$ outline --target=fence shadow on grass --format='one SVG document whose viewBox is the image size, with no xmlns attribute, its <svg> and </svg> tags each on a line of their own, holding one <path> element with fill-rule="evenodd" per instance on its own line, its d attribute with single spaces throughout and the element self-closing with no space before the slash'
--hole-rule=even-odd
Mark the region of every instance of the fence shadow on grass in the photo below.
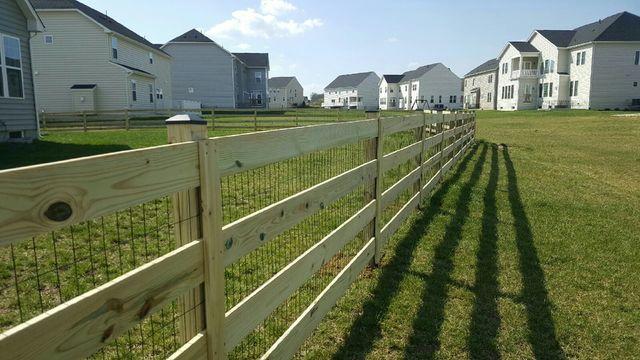
<svg viewBox="0 0 640 360">
<path fill-rule="evenodd" d="M 130 150 L 130 146 L 117 144 L 100 145 L 90 144 L 69 144 L 40 140 L 30 144 L 20 143 L 10 143 L 0 144 L 0 170 L 63 160 L 74 158 L 101 154 L 126 150 Z"/>
<path fill-rule="evenodd" d="M 499 175 L 497 144 L 491 144 L 491 164 L 489 176 L 483 199 L 482 225 L 478 248 L 476 255 L 476 264 L 475 283 L 472 289 L 475 295 L 475 300 L 472 312 L 468 343 L 469 355 L 471 359 L 500 359 L 501 357 L 496 344 L 496 340 L 500 326 L 500 318 L 497 299 L 501 296 L 498 283 L 498 265 L 497 252 L 498 230 L 498 211 L 496 197 Z"/>
<path fill-rule="evenodd" d="M 536 249 L 530 223 L 521 198 L 516 171 L 509 154 L 508 147 L 504 146 L 502 151 L 506 167 L 508 186 L 508 196 L 512 214 L 514 220 L 515 240 L 519 255 L 520 270 L 523 282 L 522 300 L 526 308 L 529 333 L 529 339 L 536 359 L 565 359 L 566 357 L 557 339 L 555 327 L 551 312 L 551 305 L 545 283 L 545 278 Z"/>
<path fill-rule="evenodd" d="M 481 154 L 473 169 L 470 177 L 460 190 L 460 194 L 456 202 L 455 212 L 446 227 L 442 240 L 435 249 L 433 257 L 433 269 L 430 275 L 425 278 L 426 283 L 420 298 L 421 303 L 412 325 L 412 332 L 405 348 L 405 359 L 432 359 L 440 347 L 439 336 L 445 316 L 444 310 L 448 297 L 448 288 L 452 280 L 451 275 L 454 267 L 453 258 L 462 236 L 462 229 L 469 216 L 469 207 L 474 188 L 477 184 L 480 178 L 486 158 L 488 145 L 484 142 Z"/>
<path fill-rule="evenodd" d="M 375 341 L 381 337 L 381 320 L 388 311 L 392 301 L 398 292 L 402 281 L 409 269 L 412 262 L 414 252 L 421 238 L 442 207 L 443 201 L 451 186 L 459 180 L 476 153 L 479 146 L 475 145 L 463 159 L 454 174 L 442 183 L 440 187 L 432 196 L 427 207 L 422 211 L 422 215 L 414 221 L 411 227 L 406 234 L 395 247 L 394 255 L 383 268 L 374 290 L 370 299 L 365 302 L 362 312 L 352 325 L 348 332 L 348 336 L 333 357 L 335 359 L 364 359 L 371 350 Z M 483 145 L 483 152 L 486 152 L 486 145 Z M 485 160 L 481 159 L 476 165 L 480 164 Z"/>
</svg>

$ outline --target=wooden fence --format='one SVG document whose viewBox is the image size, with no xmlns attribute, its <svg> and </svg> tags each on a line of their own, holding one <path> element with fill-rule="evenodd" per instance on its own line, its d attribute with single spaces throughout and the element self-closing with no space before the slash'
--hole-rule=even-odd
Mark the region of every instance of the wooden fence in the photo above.
<svg viewBox="0 0 640 360">
<path fill-rule="evenodd" d="M 332 122 L 342 122 L 364 118 L 364 112 L 356 110 L 296 108 L 276 110 L 258 109 L 231 109 L 206 108 L 190 111 L 175 109 L 144 109 L 134 110 L 130 109 L 99 111 L 73 112 L 43 112 L 39 114 L 41 131 L 81 131 L 104 130 L 120 130 L 160 128 L 165 126 L 164 121 L 168 117 L 187 112 L 197 113 L 206 119 L 211 130 L 219 130 L 228 129 L 253 131 L 302 126 Z"/>
<path fill-rule="evenodd" d="M 120 352 L 104 352 L 134 327 L 165 310 L 175 300 L 184 311 L 177 324 L 180 340 L 168 356 L 172 359 L 260 357 L 264 359 L 291 358 L 367 265 L 380 262 L 387 242 L 473 143 L 475 131 L 475 113 L 465 112 L 451 113 L 415 113 L 410 116 L 382 118 L 208 138 L 206 121 L 187 115 L 175 117 L 167 121 L 170 145 L 122 152 L 9 170 L 0 172 L 0 247 L 11 248 L 16 288 L 19 282 L 15 263 L 20 243 L 28 239 L 25 252 L 30 252 L 32 242 L 39 287 L 60 291 L 60 304 L 47 309 L 40 293 L 40 314 L 22 321 L 0 335 L 0 353 L 4 359 L 67 359 L 87 357 L 102 351 L 103 357 L 121 357 Z M 61 287 L 61 239 L 53 240 L 58 285 L 43 286 L 43 255 L 38 255 L 40 235 L 58 232 L 81 223 L 102 218 L 102 243 L 112 233 L 104 218 L 116 213 L 114 224 L 122 226 L 122 211 L 167 196 L 171 199 L 175 248 L 114 278 L 65 301 Z M 336 224 L 322 221 L 330 231 L 287 259 L 283 267 L 269 262 L 272 272 L 264 274 L 246 270 L 252 262 L 243 260 L 260 249 L 270 249 L 258 256 L 273 261 L 279 252 L 292 253 L 278 237 L 319 213 L 344 212 L 331 207 L 359 188 L 358 199 Z M 291 297 L 319 273 L 328 279 L 308 302 L 303 301 L 300 311 L 278 321 L 281 328 L 272 341 L 249 339 L 281 305 L 292 304 Z M 303 169 L 291 176 L 285 162 L 304 158 Z M 240 284 L 249 277 L 256 277 L 256 285 L 237 292 L 229 284 Z M 289 192 L 279 192 L 277 197 L 257 198 L 288 183 Z M 295 235 L 305 237 L 322 232 L 313 222 L 307 233 Z M 266 182 L 257 185 L 246 175 L 253 172 Z M 146 344 L 130 341 L 128 353 Z M 144 248 L 147 244 L 149 221 L 145 219 Z M 86 274 L 95 274 L 99 265 L 92 263 Z M 130 212 L 133 243 L 135 212 Z M 347 245 L 361 233 L 363 241 Z M 301 175 L 314 173 L 306 183 Z M 98 235 L 90 229 L 87 240 Z M 235 292 L 239 294 L 236 301 L 228 298 Z M 292 189 L 291 181 L 303 181 Z M 350 245 L 354 251 L 340 253 Z M 247 352 L 262 347 L 259 354 Z M 323 165 L 337 168 L 320 168 L 319 158 Z M 349 162 L 360 159 L 355 167 Z M 339 254 L 345 262 L 335 260 Z"/>
</svg>

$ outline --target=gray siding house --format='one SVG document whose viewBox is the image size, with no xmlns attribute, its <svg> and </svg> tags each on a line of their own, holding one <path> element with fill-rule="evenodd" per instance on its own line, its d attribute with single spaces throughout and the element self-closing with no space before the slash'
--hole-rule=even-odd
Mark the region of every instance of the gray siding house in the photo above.
<svg viewBox="0 0 640 360">
<path fill-rule="evenodd" d="M 269 65 L 268 54 L 246 53 L 231 53 L 211 39 L 197 30 L 192 29 L 161 46 L 161 49 L 172 55 L 172 79 L 174 99 L 178 102 L 185 101 L 192 101 L 199 102 L 204 108 L 230 108 L 267 107 L 267 89 Z"/>
<path fill-rule="evenodd" d="M 464 78 L 464 108 L 469 109 L 496 110 L 498 80 L 498 59 L 490 59 L 467 73 Z"/>
<path fill-rule="evenodd" d="M 38 137 L 38 129 L 31 64 L 30 43 L 31 34 L 43 31 L 44 28 L 34 9 L 28 0 L 2 0 L 0 4 L 0 141 L 17 140 L 31 140 Z"/>
</svg>

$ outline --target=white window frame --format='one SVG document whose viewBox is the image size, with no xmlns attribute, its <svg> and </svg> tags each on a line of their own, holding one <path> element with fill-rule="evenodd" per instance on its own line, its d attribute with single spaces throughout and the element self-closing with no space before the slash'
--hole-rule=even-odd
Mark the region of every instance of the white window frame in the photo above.
<svg viewBox="0 0 640 360">
<path fill-rule="evenodd" d="M 154 103 L 154 88 L 153 84 L 148 84 L 149 93 L 149 97 L 150 103 Z"/>
<path fill-rule="evenodd" d="M 112 36 L 111 39 L 111 58 L 117 60 L 119 57 L 119 42 L 117 37 L 116 36 Z M 115 53 L 114 52 L 115 49 Z"/>
<path fill-rule="evenodd" d="M 54 36 L 49 34 L 45 34 L 47 35 L 44 35 L 43 40 L 45 45 L 53 45 L 54 41 Z M 47 39 L 51 39 L 51 42 L 47 42 Z"/>
<path fill-rule="evenodd" d="M 2 73 L 2 84 L 0 84 L 3 88 L 4 96 L 0 96 L 3 98 L 17 100 L 25 100 L 24 76 L 24 72 L 23 67 L 24 62 L 22 56 L 22 43 L 20 38 L 0 33 L 0 70 Z M 14 39 L 18 41 L 18 47 L 20 58 L 20 68 L 12 66 L 6 65 L 5 60 L 5 56 L 4 41 L 4 37 Z M 18 70 L 20 71 L 21 79 L 21 83 L 22 97 L 14 97 L 10 96 L 9 91 L 9 86 L 7 73 L 7 69 Z"/>
<path fill-rule="evenodd" d="M 132 102 L 137 102 L 138 98 L 137 83 L 135 80 L 131 80 L 131 98 Z"/>
<path fill-rule="evenodd" d="M 260 71 L 256 71 L 254 75 L 255 81 L 256 83 L 261 84 L 262 82 L 262 72 Z"/>
<path fill-rule="evenodd" d="M 149 52 L 149 64 L 153 65 L 155 62 L 154 56 L 152 52 Z"/>
</svg>

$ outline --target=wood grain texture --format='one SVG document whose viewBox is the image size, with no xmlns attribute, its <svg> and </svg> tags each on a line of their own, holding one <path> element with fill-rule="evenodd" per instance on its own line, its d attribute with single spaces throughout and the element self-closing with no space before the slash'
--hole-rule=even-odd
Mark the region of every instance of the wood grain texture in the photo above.
<svg viewBox="0 0 640 360">
<path fill-rule="evenodd" d="M 423 126 L 423 115 L 419 113 L 412 115 L 408 116 L 396 117 L 391 117 L 381 118 L 382 132 L 383 136 L 387 136 L 399 132 L 409 130 L 419 127 Z"/>
<path fill-rule="evenodd" d="M 420 180 L 420 176 L 422 171 L 422 167 L 417 167 L 410 172 L 397 182 L 384 191 L 381 197 L 381 206 L 384 211 L 387 207 L 395 201 L 402 192 L 414 185 Z"/>
<path fill-rule="evenodd" d="M 284 160 L 317 151 L 360 141 L 375 137 L 377 133 L 377 120 L 364 120 L 335 124 L 328 124 L 244 134 L 213 138 L 219 151 L 219 159 L 218 164 L 221 176 L 227 176 L 236 173 L 253 169 L 271 163 Z"/>
<path fill-rule="evenodd" d="M 10 170 L 0 171 L 0 246 L 5 246 L 18 241 L 65 226 L 91 219 L 199 185 L 197 148 L 195 143 L 183 143 L 139 150 L 126 151 Z M 53 221 L 46 217 L 45 213 L 50 206 L 58 202 L 68 203 L 72 210 L 72 214 L 66 221 Z"/>
<path fill-rule="evenodd" d="M 364 228 L 368 224 L 372 221 L 375 215 L 375 202 L 372 201 L 353 216 L 289 264 L 227 313 L 226 318 L 226 341 L 227 351 L 231 350 L 275 309 L 309 279 Z"/>
<path fill-rule="evenodd" d="M 181 347 L 173 354 L 166 359 L 170 360 L 201 360 L 207 358 L 206 335 L 205 331 L 199 333 Z"/>
<path fill-rule="evenodd" d="M 81 295 L 0 335 L 0 353 L 4 359 L 72 359 L 86 357 L 94 353 L 128 329 L 137 324 L 185 292 L 199 286 L 203 280 L 202 245 L 201 241 L 194 241 L 111 281 L 95 289 Z"/>
<path fill-rule="evenodd" d="M 418 207 L 420 200 L 420 193 L 418 192 L 411 197 L 405 204 L 393 217 L 385 226 L 381 231 L 381 243 L 386 244 L 389 238 L 395 234 L 395 233 L 408 217 L 411 215 L 412 211 Z"/>
<path fill-rule="evenodd" d="M 238 220 L 223 227 L 222 234 L 223 241 L 228 241 L 233 245 L 225 251 L 225 266 L 230 265 L 251 251 L 273 239 L 278 235 L 294 226 L 307 217 L 324 208 L 347 194 L 363 183 L 372 181 L 375 177 L 377 160 L 373 160 L 357 167 L 265 208 Z"/>
<path fill-rule="evenodd" d="M 382 171 L 386 173 L 386 172 L 395 168 L 402 164 L 403 164 L 419 155 L 420 155 L 423 143 L 420 141 L 407 146 L 392 152 L 386 155 L 384 155 L 382 163 Z"/>
<path fill-rule="evenodd" d="M 289 359 L 293 357 L 306 338 L 311 335 L 313 331 L 328 312 L 346 292 L 350 286 L 357 278 L 362 271 L 373 258 L 375 250 L 375 244 L 374 239 L 370 239 L 366 244 L 350 262 L 332 281 L 273 345 L 263 356 L 262 359 Z"/>
</svg>

